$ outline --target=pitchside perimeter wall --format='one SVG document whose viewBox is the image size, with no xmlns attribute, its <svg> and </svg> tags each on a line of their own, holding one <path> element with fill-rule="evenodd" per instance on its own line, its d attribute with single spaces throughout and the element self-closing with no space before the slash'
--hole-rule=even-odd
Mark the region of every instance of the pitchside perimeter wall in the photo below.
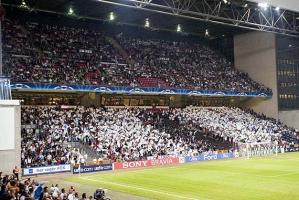
<svg viewBox="0 0 299 200">
<path fill-rule="evenodd" d="M 255 111 L 259 113 L 263 113 L 278 120 L 278 110 L 277 87 L 277 75 L 276 52 L 276 40 L 275 35 L 271 33 L 261 32 L 255 31 L 257 32 L 252 32 L 234 36 L 234 48 L 235 66 L 240 70 L 249 74 L 249 76 L 258 82 L 263 84 L 268 87 L 272 89 L 273 93 L 273 97 L 271 99 L 264 101 L 258 101 L 254 99 L 248 102 L 246 106 L 251 108 Z"/>
<path fill-rule="evenodd" d="M 11 173 L 14 166 L 18 166 L 20 169 L 21 161 L 21 156 L 20 158 L 21 150 L 21 108 L 19 100 L 0 100 L 0 169 L 4 174 Z"/>
</svg>

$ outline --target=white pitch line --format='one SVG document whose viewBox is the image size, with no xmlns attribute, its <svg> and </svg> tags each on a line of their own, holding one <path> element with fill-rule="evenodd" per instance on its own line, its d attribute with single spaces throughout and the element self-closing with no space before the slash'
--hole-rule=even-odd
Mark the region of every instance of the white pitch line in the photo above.
<svg viewBox="0 0 299 200">
<path fill-rule="evenodd" d="M 184 199 L 195 200 L 201 200 L 198 198 L 193 198 L 179 195 L 165 192 L 160 191 L 156 190 L 148 189 L 136 186 L 133 186 L 125 184 L 110 182 L 101 180 L 97 180 L 91 179 L 84 177 L 80 177 L 80 179 L 82 179 L 96 182 L 109 184 L 123 187 L 137 189 L 137 190 L 141 190 L 149 192 L 157 193 L 178 198 Z"/>
</svg>

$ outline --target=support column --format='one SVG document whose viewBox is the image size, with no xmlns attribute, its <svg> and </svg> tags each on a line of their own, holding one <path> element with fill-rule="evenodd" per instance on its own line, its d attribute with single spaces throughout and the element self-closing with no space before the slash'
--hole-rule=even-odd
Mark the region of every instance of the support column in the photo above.
<svg viewBox="0 0 299 200">
<path fill-rule="evenodd" d="M 264 101 L 260 101 L 257 99 L 252 99 L 246 106 L 252 109 L 256 112 L 261 113 L 273 118 L 278 119 L 278 110 L 277 87 L 277 74 L 276 51 L 276 36 L 271 33 L 261 32 L 255 31 L 257 32 L 252 32 L 234 36 L 234 49 L 235 65 L 238 70 L 248 73 L 251 78 L 256 81 L 272 89 L 273 93 L 272 98 Z"/>
</svg>

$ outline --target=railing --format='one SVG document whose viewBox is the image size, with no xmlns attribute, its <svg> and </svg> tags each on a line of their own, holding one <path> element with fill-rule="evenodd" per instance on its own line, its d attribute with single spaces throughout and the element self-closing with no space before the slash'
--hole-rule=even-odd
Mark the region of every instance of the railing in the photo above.
<svg viewBox="0 0 299 200">
<path fill-rule="evenodd" d="M 0 100 L 8 100 L 12 99 L 11 92 L 11 90 L 10 79 L 5 77 L 0 77 Z"/>
</svg>

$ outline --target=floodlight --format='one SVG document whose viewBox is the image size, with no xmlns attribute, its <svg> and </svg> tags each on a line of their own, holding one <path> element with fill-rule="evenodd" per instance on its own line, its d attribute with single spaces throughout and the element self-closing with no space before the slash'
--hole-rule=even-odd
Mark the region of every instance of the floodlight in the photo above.
<svg viewBox="0 0 299 200">
<path fill-rule="evenodd" d="M 268 3 L 264 2 L 265 3 L 258 3 L 258 6 L 264 9 L 265 10 L 267 10 L 268 6 L 269 7 Z"/>
<path fill-rule="evenodd" d="M 149 26 L 150 28 L 150 23 L 148 18 L 146 18 L 145 21 L 145 25 L 144 26 L 148 28 Z"/>
<path fill-rule="evenodd" d="M 70 7 L 68 13 L 68 15 L 70 15 L 74 14 L 74 10 Z"/>
<path fill-rule="evenodd" d="M 181 32 L 182 30 L 181 29 L 181 25 L 179 23 L 177 26 L 177 32 Z"/>
<path fill-rule="evenodd" d="M 109 16 L 109 20 L 112 21 L 116 18 L 115 17 L 114 12 L 110 12 Z"/>
</svg>

